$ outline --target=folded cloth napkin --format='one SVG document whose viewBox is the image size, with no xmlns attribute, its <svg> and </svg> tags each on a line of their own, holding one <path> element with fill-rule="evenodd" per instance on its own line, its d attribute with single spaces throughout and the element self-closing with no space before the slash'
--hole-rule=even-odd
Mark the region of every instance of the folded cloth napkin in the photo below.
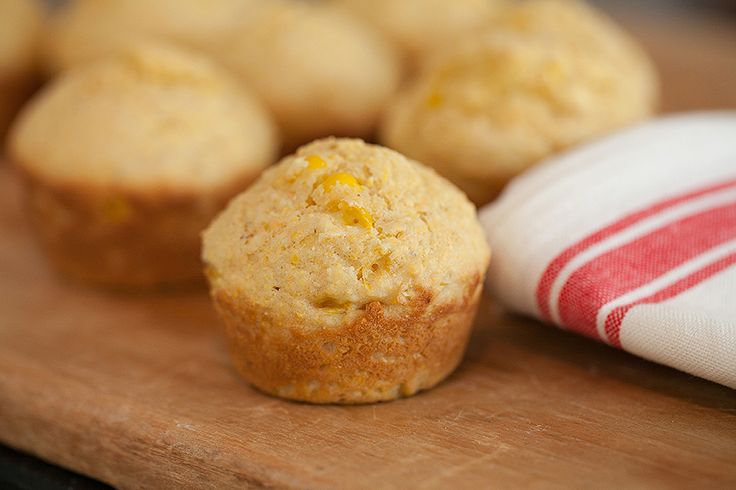
<svg viewBox="0 0 736 490">
<path fill-rule="evenodd" d="M 498 200 L 482 209 L 480 216 L 494 253 L 488 280 L 492 294 L 507 307 L 607 343 L 637 355 L 725 385 L 736 389 L 736 112 L 713 112 L 663 118 L 629 129 L 547 161 L 513 181 Z"/>
</svg>

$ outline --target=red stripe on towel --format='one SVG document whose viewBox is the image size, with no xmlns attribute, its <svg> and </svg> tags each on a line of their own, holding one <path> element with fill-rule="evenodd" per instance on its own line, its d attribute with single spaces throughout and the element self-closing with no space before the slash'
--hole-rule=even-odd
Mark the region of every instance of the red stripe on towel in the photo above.
<svg viewBox="0 0 736 490">
<path fill-rule="evenodd" d="M 699 255 L 736 237 L 736 202 L 703 211 L 680 219 L 597 257 L 581 267 L 570 276 L 562 289 L 559 299 L 560 322 L 569 328 L 597 339 L 596 317 L 601 307 L 620 296 L 646 284 Z"/>
<path fill-rule="evenodd" d="M 580 241 L 566 249 L 551 261 L 542 275 L 537 287 L 536 296 L 537 303 L 541 316 L 547 320 L 551 320 L 550 313 L 550 295 L 551 289 L 557 277 L 564 267 L 579 254 L 594 245 L 645 219 L 655 215 L 667 209 L 691 200 L 732 187 L 736 187 L 736 178 L 714 184 L 657 202 L 648 207 L 630 214 L 611 224 L 589 235 Z"/>
<path fill-rule="evenodd" d="M 707 280 L 718 273 L 723 271 L 736 263 L 736 252 L 707 265 L 689 275 L 659 291 L 649 296 L 626 305 L 619 306 L 610 312 L 605 321 L 605 329 L 606 335 L 611 343 L 617 347 L 621 347 L 620 338 L 620 332 L 621 326 L 626 315 L 632 308 L 638 305 L 658 303 L 672 298 L 686 291 Z"/>
</svg>

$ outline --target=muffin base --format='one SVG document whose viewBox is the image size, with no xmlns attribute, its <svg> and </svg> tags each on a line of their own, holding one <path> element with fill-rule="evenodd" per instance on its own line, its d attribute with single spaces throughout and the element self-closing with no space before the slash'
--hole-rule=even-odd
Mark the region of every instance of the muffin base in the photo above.
<svg viewBox="0 0 736 490">
<path fill-rule="evenodd" d="M 357 404 L 391 400 L 412 395 L 436 385 L 450 374 L 462 360 L 479 302 L 483 277 L 475 276 L 468 281 L 465 295 L 453 303 L 431 306 L 433 296 L 425 291 L 409 309 L 409 313 L 399 316 L 390 315 L 380 302 L 367 303 L 358 319 L 334 328 L 311 327 L 297 318 L 285 324 L 275 322 L 269 313 L 254 307 L 235 295 L 222 291 L 212 291 L 215 305 L 225 325 L 233 363 L 240 375 L 259 390 L 282 398 L 313 403 Z"/>
<path fill-rule="evenodd" d="M 122 189 L 97 187 L 78 184 L 58 184 L 47 181 L 19 168 L 26 190 L 26 205 L 29 216 L 43 249 L 57 270 L 71 278 L 104 286 L 131 289 L 151 288 L 203 283 L 200 255 L 200 233 L 226 204 L 229 199 L 247 186 L 256 176 L 241 180 L 235 185 L 206 194 L 180 193 L 162 189 L 156 192 L 138 193 Z"/>
</svg>

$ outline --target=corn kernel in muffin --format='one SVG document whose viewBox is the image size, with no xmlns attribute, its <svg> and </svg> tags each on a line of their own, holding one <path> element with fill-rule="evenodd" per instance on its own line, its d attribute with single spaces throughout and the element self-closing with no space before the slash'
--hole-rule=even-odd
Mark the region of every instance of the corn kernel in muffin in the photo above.
<svg viewBox="0 0 736 490">
<path fill-rule="evenodd" d="M 395 399 L 431 387 L 448 375 L 460 361 L 477 305 L 490 254 L 475 215 L 475 209 L 460 191 L 430 170 L 390 150 L 354 140 L 326 139 L 307 145 L 269 170 L 248 190 L 235 198 L 205 232 L 203 255 L 215 303 L 226 325 L 235 365 L 244 378 L 265 392 L 288 398 L 320 403 L 356 403 Z"/>
</svg>

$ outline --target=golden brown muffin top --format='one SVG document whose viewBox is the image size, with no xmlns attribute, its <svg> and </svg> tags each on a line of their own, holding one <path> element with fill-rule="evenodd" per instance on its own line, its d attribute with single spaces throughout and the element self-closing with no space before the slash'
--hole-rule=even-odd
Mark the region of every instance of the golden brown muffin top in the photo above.
<svg viewBox="0 0 736 490">
<path fill-rule="evenodd" d="M 489 250 L 476 217 L 475 208 L 457 188 L 431 170 L 391 150 L 357 140 L 328 138 L 305 146 L 264 173 L 254 185 L 231 202 L 205 233 L 203 256 L 214 291 L 225 292 L 286 321 L 304 320 L 306 324 L 333 326 L 350 319 L 370 302 L 380 301 L 387 311 L 399 314 L 420 297 L 429 293 L 433 305 L 438 306 L 460 300 L 466 292 L 468 283 L 483 276 L 489 260 Z"/>
</svg>

